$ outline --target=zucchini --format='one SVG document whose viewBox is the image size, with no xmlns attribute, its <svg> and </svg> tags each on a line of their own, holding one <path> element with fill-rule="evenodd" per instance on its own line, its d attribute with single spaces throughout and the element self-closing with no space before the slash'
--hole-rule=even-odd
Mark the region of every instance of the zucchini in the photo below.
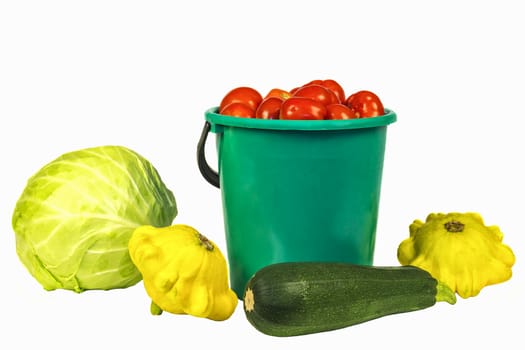
<svg viewBox="0 0 525 350">
<path fill-rule="evenodd" d="M 424 309 L 434 305 L 438 301 L 446 301 L 453 305 L 456 301 L 455 293 L 448 287 L 440 283 L 424 270 L 411 266 L 380 267 L 356 265 L 347 263 L 317 262 L 287 262 L 269 265 L 256 272 L 247 283 L 243 299 L 243 308 L 248 321 L 259 331 L 268 335 L 282 337 L 302 335 L 339 329 L 388 315 Z"/>
</svg>

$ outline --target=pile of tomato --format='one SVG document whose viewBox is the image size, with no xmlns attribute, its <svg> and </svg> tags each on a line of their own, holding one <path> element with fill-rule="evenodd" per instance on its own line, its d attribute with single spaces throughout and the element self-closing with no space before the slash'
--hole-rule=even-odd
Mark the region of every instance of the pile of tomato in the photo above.
<svg viewBox="0 0 525 350">
<path fill-rule="evenodd" d="M 382 102 L 376 94 L 367 90 L 361 90 L 347 96 L 343 88 L 337 81 L 330 79 L 321 80 L 317 79 L 289 90 L 273 88 L 264 96 L 254 88 L 243 86 L 232 89 L 224 96 L 219 106 L 219 114 L 237 117 L 267 119 L 302 120 L 353 119 L 380 116 L 384 115 L 384 108 Z"/>
</svg>

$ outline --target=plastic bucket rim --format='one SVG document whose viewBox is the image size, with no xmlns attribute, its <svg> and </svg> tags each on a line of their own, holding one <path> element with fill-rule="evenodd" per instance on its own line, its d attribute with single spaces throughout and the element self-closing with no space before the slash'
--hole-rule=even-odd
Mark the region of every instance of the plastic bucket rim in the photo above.
<svg viewBox="0 0 525 350">
<path fill-rule="evenodd" d="M 229 116 L 218 114 L 218 106 L 207 109 L 205 112 L 205 118 L 212 126 L 212 131 L 217 132 L 215 126 L 225 126 L 245 128 L 265 129 L 272 130 L 286 130 L 291 131 L 295 130 L 308 131 L 333 130 L 342 130 L 367 128 L 384 126 L 393 123 L 397 120 L 397 115 L 393 110 L 386 108 L 384 116 L 345 120 L 271 120 L 265 119 L 243 118 Z"/>
</svg>

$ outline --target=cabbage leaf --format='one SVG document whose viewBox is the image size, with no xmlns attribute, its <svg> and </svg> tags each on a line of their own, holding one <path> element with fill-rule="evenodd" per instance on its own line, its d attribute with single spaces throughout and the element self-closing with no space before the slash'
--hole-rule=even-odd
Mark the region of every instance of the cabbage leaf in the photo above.
<svg viewBox="0 0 525 350">
<path fill-rule="evenodd" d="M 28 180 L 25 188 L 16 204 L 12 219 L 12 224 L 16 239 L 16 251 L 21 261 L 33 276 L 46 290 L 65 289 L 77 292 L 93 289 L 103 289 L 126 288 L 139 282 L 143 278 L 129 257 L 128 242 L 134 229 L 145 224 L 160 227 L 171 225 L 178 212 L 174 195 L 165 185 L 153 165 L 138 153 L 122 146 L 109 145 L 84 149 L 63 154 L 43 167 Z"/>
</svg>

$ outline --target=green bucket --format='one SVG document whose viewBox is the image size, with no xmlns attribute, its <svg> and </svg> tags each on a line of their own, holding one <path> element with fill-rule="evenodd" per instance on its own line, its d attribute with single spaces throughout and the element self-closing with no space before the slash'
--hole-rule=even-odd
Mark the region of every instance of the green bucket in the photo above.
<svg viewBox="0 0 525 350">
<path fill-rule="evenodd" d="M 373 259 L 386 138 L 387 125 L 396 121 L 396 113 L 387 109 L 384 116 L 350 120 L 267 120 L 231 117 L 218 114 L 216 107 L 205 111 L 205 125 L 198 144 L 197 159 L 201 174 L 211 184 L 221 189 L 222 202 L 229 269 L 232 288 L 241 299 L 245 286 L 250 277 L 261 268 L 272 263 L 291 261 L 333 261 L 372 265 Z M 218 172 L 209 166 L 205 158 L 205 143 L 210 131 L 216 134 L 216 144 L 218 155 Z"/>
</svg>

